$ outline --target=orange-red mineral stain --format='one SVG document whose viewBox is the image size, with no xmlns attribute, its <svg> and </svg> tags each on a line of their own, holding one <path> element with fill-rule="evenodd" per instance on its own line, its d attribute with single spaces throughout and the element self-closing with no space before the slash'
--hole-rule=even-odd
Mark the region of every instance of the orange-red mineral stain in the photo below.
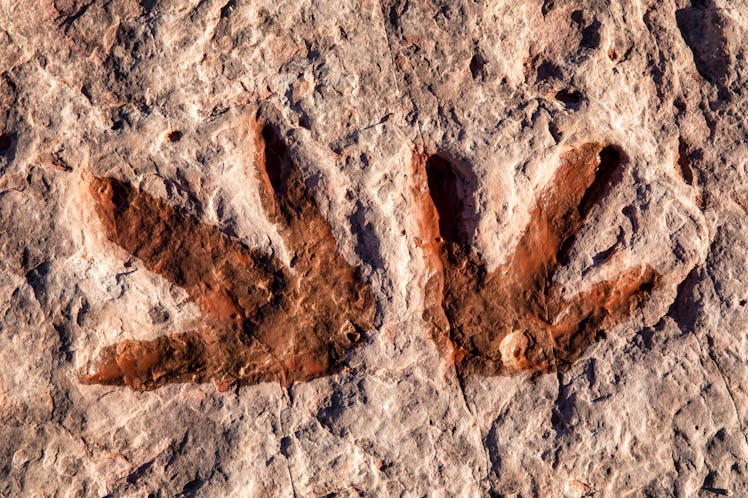
<svg viewBox="0 0 748 498">
<path fill-rule="evenodd" d="M 145 341 L 126 340 L 104 348 L 99 359 L 90 363 L 78 376 L 83 384 L 126 385 L 135 390 L 149 390 L 173 382 L 214 382 L 224 390 L 230 385 L 277 381 L 285 384 L 329 374 L 340 368 L 347 353 L 373 325 L 374 299 L 372 289 L 340 254 L 330 228 L 322 216 L 278 134 L 271 125 L 258 126 L 257 143 L 262 146 L 257 157 L 262 204 L 269 219 L 276 224 L 293 261 L 293 272 L 276 259 L 225 235 L 213 226 L 204 224 L 127 183 L 111 178 L 93 178 L 88 187 L 108 239 L 142 261 L 147 269 L 184 288 L 201 309 L 203 317 L 193 330 Z"/>
<path fill-rule="evenodd" d="M 562 297 L 563 291 L 552 280 L 591 207 L 600 200 L 622 162 L 622 153 L 617 148 L 589 142 L 565 153 L 551 183 L 538 197 L 529 222 L 507 263 L 488 273 L 485 264 L 470 246 L 471 236 L 460 223 L 463 204 L 458 195 L 459 171 L 444 160 L 414 156 L 414 192 L 419 205 L 421 236 L 426 259 L 433 273 L 427 284 L 425 318 L 433 324 L 435 340 L 444 347 L 462 372 L 474 372 L 487 375 L 516 373 L 527 370 L 546 371 L 573 360 L 594 340 L 596 332 L 627 318 L 643 304 L 661 277 L 646 266 L 629 269 L 613 279 L 595 285 L 592 290 L 567 301 Z"/>
</svg>

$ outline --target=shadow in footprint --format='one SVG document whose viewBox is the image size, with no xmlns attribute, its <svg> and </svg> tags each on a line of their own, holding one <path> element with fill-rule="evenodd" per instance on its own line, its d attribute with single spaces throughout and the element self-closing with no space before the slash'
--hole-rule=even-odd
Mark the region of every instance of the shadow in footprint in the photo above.
<svg viewBox="0 0 748 498">
<path fill-rule="evenodd" d="M 16 149 L 18 141 L 18 137 L 16 132 L 10 132 L 8 133 L 0 134 L 0 167 L 10 164 L 14 161 L 16 153 Z"/>
<path fill-rule="evenodd" d="M 730 101 L 730 92 L 726 85 L 730 59 L 727 47 L 727 41 L 723 29 L 725 20 L 717 9 L 704 0 L 693 1 L 691 7 L 677 10 L 675 14 L 677 24 L 683 38 L 693 54 L 693 60 L 699 74 L 707 81 L 717 88 L 719 100 Z"/>
</svg>

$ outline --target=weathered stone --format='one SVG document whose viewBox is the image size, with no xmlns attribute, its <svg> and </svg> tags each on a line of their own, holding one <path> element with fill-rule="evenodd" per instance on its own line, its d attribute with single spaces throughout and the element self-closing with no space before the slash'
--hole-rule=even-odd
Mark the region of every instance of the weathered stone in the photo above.
<svg viewBox="0 0 748 498">
<path fill-rule="evenodd" d="M 508 2 L 142 1 L 81 2 L 0 2 L 0 454 L 0 495 L 406 496 L 741 496 L 747 494 L 748 352 L 747 176 L 746 4 L 724 0 L 647 2 L 549 1 Z"/>
</svg>

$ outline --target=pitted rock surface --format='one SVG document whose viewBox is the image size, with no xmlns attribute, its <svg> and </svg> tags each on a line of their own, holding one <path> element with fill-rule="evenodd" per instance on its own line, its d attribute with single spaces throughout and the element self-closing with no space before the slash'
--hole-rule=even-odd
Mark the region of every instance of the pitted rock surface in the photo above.
<svg viewBox="0 0 748 498">
<path fill-rule="evenodd" d="M 0 486 L 1 496 L 742 496 L 748 494 L 748 302 L 746 253 L 748 196 L 746 4 L 724 0 L 647 2 L 495 1 L 133 1 L 85 1 L 0 2 Z"/>
</svg>

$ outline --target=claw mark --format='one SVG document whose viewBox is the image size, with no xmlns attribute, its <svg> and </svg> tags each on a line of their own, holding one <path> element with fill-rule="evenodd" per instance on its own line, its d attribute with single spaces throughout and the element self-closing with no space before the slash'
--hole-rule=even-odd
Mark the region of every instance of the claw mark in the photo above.
<svg viewBox="0 0 748 498">
<path fill-rule="evenodd" d="M 184 288 L 204 313 L 195 330 L 146 341 L 126 340 L 108 347 L 78 375 L 83 384 L 126 385 L 135 390 L 149 390 L 174 382 L 215 382 L 222 391 L 234 383 L 249 384 L 277 380 L 285 385 L 331 373 L 340 367 L 346 352 L 360 342 L 364 332 L 373 325 L 374 299 L 371 288 L 337 251 L 337 245 L 329 226 L 318 209 L 278 133 L 269 125 L 263 126 L 257 138 L 261 152 L 258 158 L 261 201 L 268 218 L 277 225 L 291 256 L 291 270 L 273 258 L 227 236 L 211 225 L 203 224 L 129 184 L 110 178 L 92 178 L 89 188 L 108 239 L 141 260 L 147 269 Z"/>
<path fill-rule="evenodd" d="M 530 221 L 508 262 L 489 273 L 485 264 L 470 246 L 472 236 L 461 223 L 463 207 L 458 186 L 464 180 L 459 171 L 443 159 L 417 157 L 415 162 L 416 198 L 421 207 L 421 245 L 434 273 L 427 284 L 424 317 L 434 325 L 436 341 L 449 352 L 461 371 L 487 375 L 516 373 L 525 370 L 548 371 L 574 359 L 593 341 L 604 336 L 600 331 L 632 314 L 643 304 L 660 280 L 660 274 L 645 266 L 630 269 L 569 300 L 563 298 L 564 290 L 552 280 L 558 266 L 564 264 L 576 233 L 580 230 L 588 213 L 604 194 L 622 161 L 622 152 L 614 147 L 589 142 L 564 154 L 552 182 L 538 197 Z"/>
</svg>

